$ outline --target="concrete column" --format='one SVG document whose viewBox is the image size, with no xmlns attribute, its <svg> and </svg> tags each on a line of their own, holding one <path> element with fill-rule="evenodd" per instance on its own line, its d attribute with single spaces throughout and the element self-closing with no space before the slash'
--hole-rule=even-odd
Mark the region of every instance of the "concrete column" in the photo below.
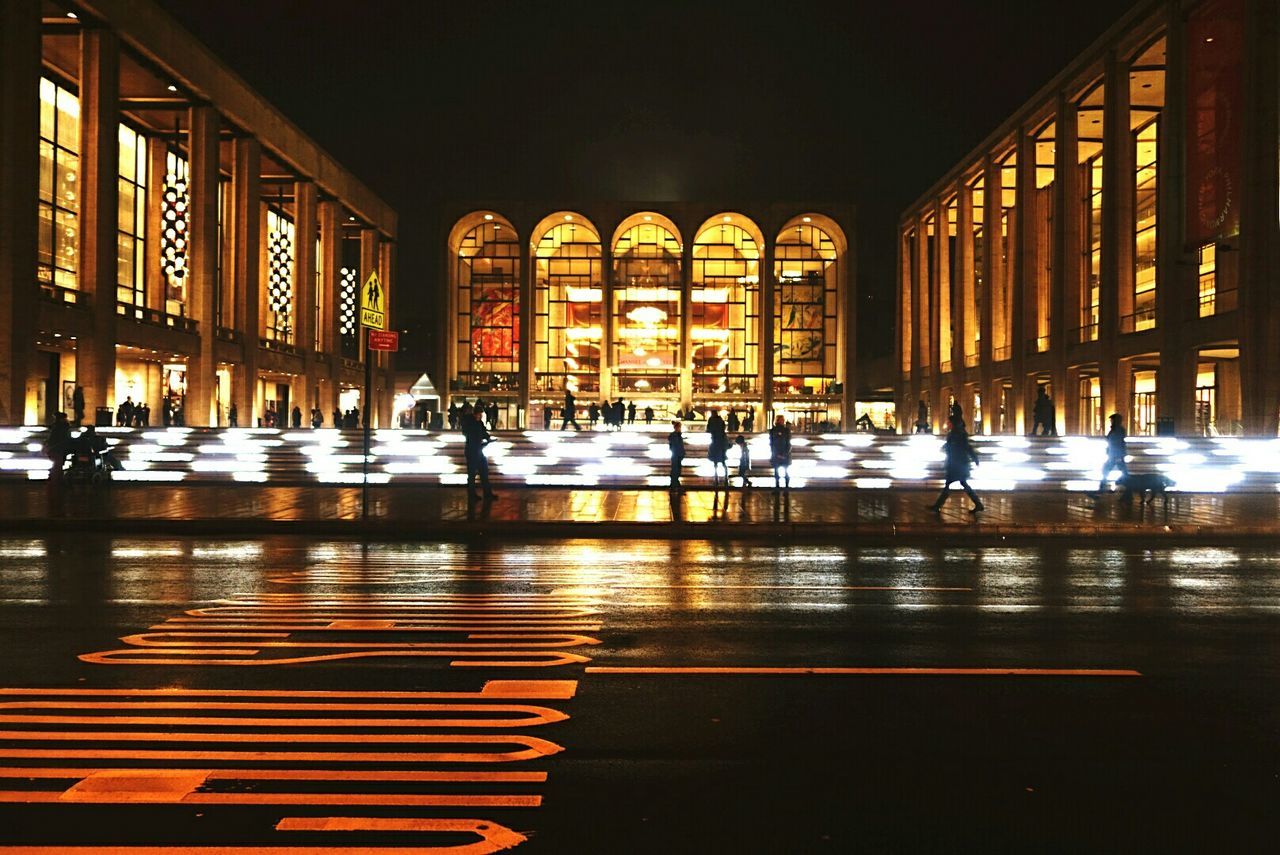
<svg viewBox="0 0 1280 855">
<path fill-rule="evenodd" d="M 397 307 L 395 252 L 395 244 L 386 238 L 380 239 L 378 252 L 379 258 L 378 267 L 386 295 L 387 321 L 388 330 L 398 330 L 397 317 L 403 317 L 401 307 Z M 382 378 L 383 393 L 380 400 L 379 415 L 379 424 L 384 427 L 395 427 L 393 420 L 395 388 L 394 373 L 396 354 L 389 352 L 379 352 L 376 365 Z"/>
<path fill-rule="evenodd" d="M 677 364 L 680 372 L 680 398 L 682 402 L 691 402 L 693 397 L 692 365 L 691 308 L 690 300 L 692 273 L 692 241 L 685 241 L 681 247 L 680 306 L 681 328 L 681 347 Z"/>
<path fill-rule="evenodd" d="M 251 427 L 257 424 L 256 395 L 260 324 L 260 259 L 262 250 L 260 200 L 261 150 L 259 142 L 253 138 L 238 138 L 233 143 L 234 155 L 233 178 L 234 234 L 235 325 L 243 340 L 243 361 L 233 380 L 232 399 L 237 405 L 239 426 Z"/>
<path fill-rule="evenodd" d="M 1074 344 L 1069 331 L 1080 323 L 1080 285 L 1082 273 L 1080 169 L 1078 163 L 1078 119 L 1075 104 L 1060 94 L 1057 105 L 1055 138 L 1054 223 L 1052 238 L 1053 261 L 1050 288 L 1050 324 L 1052 367 L 1060 433 L 1074 432 L 1079 426 L 1079 391 L 1068 378 L 1068 349 Z"/>
<path fill-rule="evenodd" d="M 1119 413 L 1127 425 L 1129 395 L 1121 392 L 1120 385 L 1129 386 L 1128 379 L 1119 377 L 1118 348 L 1121 316 L 1132 312 L 1134 272 L 1133 266 L 1134 240 L 1134 155 L 1130 119 L 1128 65 L 1113 51 L 1108 55 L 1105 69 L 1102 228 L 1099 341 L 1103 407 L 1107 414 Z"/>
<path fill-rule="evenodd" d="M 118 205 L 119 41 L 112 32 L 100 29 L 85 29 L 81 34 L 80 101 L 80 288 L 91 295 L 94 335 L 78 342 L 76 376 L 84 390 L 87 414 L 99 406 L 113 406 L 115 370 Z"/>
<path fill-rule="evenodd" d="M 924 383 L 924 363 L 928 361 L 930 331 L 925 324 L 925 314 L 921 304 L 927 299 L 922 290 L 923 269 L 926 265 L 924 256 L 927 237 L 922 230 L 919 216 L 913 215 L 911 226 L 914 239 L 908 239 L 907 250 L 909 258 L 908 274 L 910 283 L 911 303 L 911 355 L 912 369 L 907 412 L 914 414 Z M 915 418 L 913 414 L 910 420 L 914 428 Z"/>
<path fill-rule="evenodd" d="M 165 229 L 163 195 L 167 180 L 167 157 L 170 141 L 169 136 L 153 136 L 145 138 L 147 170 L 147 196 L 145 207 L 147 241 L 144 254 L 145 271 L 144 282 L 145 294 L 143 306 L 165 312 L 167 280 L 163 271 L 162 234 Z"/>
<path fill-rule="evenodd" d="M 856 235 L 850 234 L 844 256 L 841 260 L 841 280 L 840 284 L 842 304 L 841 309 L 843 321 L 839 346 L 837 350 L 840 362 L 844 367 L 844 373 L 841 378 L 843 393 L 841 415 L 841 428 L 847 430 L 851 428 L 858 415 L 855 411 L 859 375 L 858 371 L 857 330 L 858 298 L 856 284 Z"/>
<path fill-rule="evenodd" d="M 200 353 L 188 359 L 186 417 L 188 426 L 218 425 L 215 409 L 216 367 L 216 317 L 218 230 L 218 194 L 220 159 L 220 116 L 210 105 L 193 106 L 189 112 L 190 124 L 189 239 L 190 243 L 189 314 L 197 322 L 201 340 Z M 150 277 L 162 279 L 158 266 L 147 270 Z"/>
<path fill-rule="evenodd" d="M 318 379 L 316 362 L 314 357 L 316 286 L 317 187 L 311 181 L 297 181 L 294 186 L 294 222 L 295 230 L 293 272 L 294 343 L 303 357 L 304 365 L 301 394 L 294 390 L 295 402 L 302 410 L 304 424 L 309 425 L 311 409 L 316 406 L 315 389 Z"/>
<path fill-rule="evenodd" d="M 953 332 L 953 374 L 956 386 L 961 389 L 972 379 L 964 361 L 970 349 L 968 345 L 974 332 L 973 320 L 967 316 L 968 296 L 973 287 L 972 201 L 967 191 L 965 181 L 962 177 L 957 179 L 953 188 L 956 200 L 955 280 L 951 283 L 952 301 L 951 305 Z M 967 402 L 965 402 L 966 419 L 972 419 Z"/>
<path fill-rule="evenodd" d="M 21 424 L 25 419 L 26 384 L 34 359 L 36 327 L 27 321 L 35 315 L 38 290 L 36 286 L 39 110 L 39 81 L 41 65 L 40 3 L 35 0 L 8 0 L 0 5 L 0 119 L 0 424 Z M 92 418 L 92 407 L 87 400 L 87 417 Z"/>
<path fill-rule="evenodd" d="M 911 373 L 904 365 L 909 359 L 911 342 L 905 326 L 909 318 L 910 281 L 909 277 L 910 261 L 906 237 L 900 226 L 897 236 L 895 323 L 894 346 L 894 369 L 897 379 L 895 386 L 895 405 L 898 413 L 904 413 L 909 399 Z"/>
<path fill-rule="evenodd" d="M 1016 177 L 1015 210 L 1011 218 L 1010 254 L 1014 272 L 1010 297 L 1011 325 L 1011 366 L 1015 390 L 1028 390 L 1027 369 L 1027 347 L 1033 347 L 1038 334 L 1036 289 L 1038 280 L 1038 252 L 1035 219 L 1036 191 L 1035 146 L 1028 127 L 1019 127 L 1015 144 L 1016 158 Z M 1017 396 L 1015 420 L 1019 434 L 1029 430 L 1031 420 L 1028 416 L 1034 394 L 1034 388 Z"/>
<path fill-rule="evenodd" d="M 323 308 L 322 312 L 321 349 L 329 358 L 328 368 L 321 375 L 326 381 L 323 398 L 317 404 L 324 414 L 326 425 L 330 420 L 332 410 L 338 407 L 339 378 L 341 362 L 338 277 L 342 259 L 341 252 L 340 206 L 336 201 L 326 200 L 318 203 L 318 216 L 321 241 L 321 297 Z"/>
<path fill-rule="evenodd" d="M 759 267 L 760 291 L 760 373 L 762 410 L 759 423 L 766 427 L 771 424 L 771 417 L 774 395 L 773 388 L 775 373 L 775 335 L 776 303 L 775 240 L 766 239 L 761 249 L 761 262 Z"/>
<path fill-rule="evenodd" d="M 1195 256 L 1184 251 L 1180 216 L 1186 199 L 1185 182 L 1186 115 L 1185 38 L 1182 13 L 1171 5 L 1167 11 L 1165 93 L 1165 104 L 1160 117 L 1157 158 L 1157 269 L 1156 316 L 1161 345 L 1157 406 L 1158 416 L 1173 417 L 1176 432 L 1190 434 L 1194 425 L 1196 371 L 1194 348 L 1188 361 L 1183 335 L 1183 325 L 1188 313 L 1188 304 L 1196 292 L 1196 268 L 1190 261 Z"/>
<path fill-rule="evenodd" d="M 1277 436 L 1280 399 L 1280 325 L 1274 293 L 1276 271 L 1280 269 L 1280 236 L 1277 232 L 1276 201 L 1280 196 L 1280 179 L 1278 175 L 1277 76 L 1278 9 L 1270 0 L 1248 0 L 1246 7 L 1242 126 L 1242 168 L 1239 285 L 1240 306 L 1241 396 L 1245 432 L 1256 435 Z"/>
<path fill-rule="evenodd" d="M 600 341 L 600 352 L 598 378 L 599 391 L 595 395 L 596 400 L 610 392 L 612 384 L 614 323 L 613 318 L 615 299 L 615 288 L 625 287 L 627 283 L 614 282 L 614 276 L 612 246 L 607 237 L 601 237 L 601 287 L 602 293 L 601 316 L 602 335 Z M 563 365 L 553 366 L 558 370 L 562 369 Z"/>
<path fill-rule="evenodd" d="M 534 369 L 536 345 L 535 321 L 536 307 L 534 284 L 536 261 L 532 244 L 527 240 L 522 242 L 519 272 L 519 333 L 520 337 L 519 356 L 519 402 L 525 414 L 525 424 L 519 427 L 527 427 L 530 419 L 530 402 L 536 379 Z"/>
<path fill-rule="evenodd" d="M 996 433 L 999 426 L 997 373 L 994 364 L 994 334 L 996 315 L 993 304 L 999 277 L 1003 275 L 1000 253 L 1001 180 L 1000 171 L 989 152 L 984 158 L 983 263 L 982 306 L 979 320 L 981 331 L 980 366 L 983 394 L 983 418 L 986 434 Z"/>
<path fill-rule="evenodd" d="M 357 279 L 357 308 L 360 303 L 359 296 L 369 275 L 378 268 L 379 257 L 378 250 L 379 235 L 375 229 L 366 227 L 360 230 L 360 273 Z M 364 399 L 364 390 L 362 389 L 361 411 L 362 409 L 361 425 L 366 424 L 368 419 L 375 416 L 378 411 L 375 401 Z M 357 324 L 359 354 L 361 362 L 371 359 L 372 355 L 366 351 L 366 332 Z M 380 426 L 375 417 L 374 426 Z M 376 370 L 376 359 L 373 366 Z"/>
<path fill-rule="evenodd" d="M 949 305 L 945 306 L 943 296 L 949 291 L 950 279 L 948 267 L 949 259 L 946 212 L 941 199 L 934 199 L 934 227 L 933 246 L 934 268 L 931 282 L 932 296 L 930 303 L 934 308 L 931 339 L 934 355 L 935 370 L 932 376 L 931 398 L 936 430 L 945 427 L 948 412 L 942 392 L 943 384 L 943 363 L 951 361 L 950 349 L 943 349 L 943 328 L 949 321 Z"/>
</svg>

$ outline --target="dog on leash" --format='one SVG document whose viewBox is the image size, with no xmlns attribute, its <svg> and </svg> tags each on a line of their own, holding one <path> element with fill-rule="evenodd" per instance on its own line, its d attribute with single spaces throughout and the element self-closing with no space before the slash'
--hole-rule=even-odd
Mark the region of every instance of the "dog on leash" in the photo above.
<svg viewBox="0 0 1280 855">
<path fill-rule="evenodd" d="M 1141 503 L 1146 504 L 1153 504 L 1156 496 L 1161 495 L 1167 504 L 1168 497 L 1167 490 L 1174 482 L 1165 475 L 1157 473 L 1132 473 L 1118 478 L 1116 485 L 1123 488 L 1122 499 L 1131 500 L 1134 493 L 1138 493 Z"/>
</svg>

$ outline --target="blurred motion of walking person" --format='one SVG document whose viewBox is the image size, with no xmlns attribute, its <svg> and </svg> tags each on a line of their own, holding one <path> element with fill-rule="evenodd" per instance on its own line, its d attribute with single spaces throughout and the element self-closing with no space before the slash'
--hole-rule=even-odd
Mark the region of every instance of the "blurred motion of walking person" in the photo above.
<svg viewBox="0 0 1280 855">
<path fill-rule="evenodd" d="M 774 492 L 778 492 L 780 485 L 780 470 L 784 481 L 785 489 L 789 490 L 789 468 L 791 464 L 791 429 L 782 415 L 778 415 L 775 419 L 774 426 L 769 430 L 770 460 L 775 483 Z"/>
<path fill-rule="evenodd" d="M 680 490 L 680 472 L 685 454 L 685 447 L 684 440 L 681 430 L 681 422 L 677 420 L 672 420 L 672 431 L 668 437 L 668 445 L 670 453 L 670 486 L 672 490 Z"/>
<path fill-rule="evenodd" d="M 974 503 L 974 507 L 970 509 L 973 514 L 984 510 L 983 504 L 968 482 L 972 465 L 977 465 L 978 458 L 971 444 L 962 419 L 952 415 L 949 419 L 949 430 L 944 445 L 945 460 L 944 483 L 942 490 L 931 508 L 935 512 L 940 511 L 949 494 L 951 484 L 958 482 L 964 491 Z"/>
<path fill-rule="evenodd" d="M 1112 414 L 1109 418 L 1109 428 L 1106 438 L 1107 455 L 1103 466 L 1098 491 L 1099 495 L 1107 490 L 1107 476 L 1114 471 L 1119 471 L 1122 477 L 1129 476 L 1126 459 L 1126 433 L 1119 414 Z"/>
</svg>

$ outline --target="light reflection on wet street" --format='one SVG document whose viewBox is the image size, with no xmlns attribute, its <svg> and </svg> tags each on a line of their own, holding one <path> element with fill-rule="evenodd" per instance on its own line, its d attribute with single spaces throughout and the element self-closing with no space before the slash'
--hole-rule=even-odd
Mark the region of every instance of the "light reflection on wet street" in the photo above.
<svg viewBox="0 0 1280 855">
<path fill-rule="evenodd" d="M 1112 848 L 1252 844 L 1275 832 L 1280 720 L 1276 707 L 1280 554 L 1253 548 L 1108 549 L 779 546 L 691 541 L 575 541 L 493 544 L 361 543 L 281 537 L 250 540 L 69 537 L 0 539 L 0 817 L 8 843 L 50 847 L 108 844 L 265 847 L 466 847 L 456 851 L 633 852 L 790 852 L 936 848 Z"/>
</svg>

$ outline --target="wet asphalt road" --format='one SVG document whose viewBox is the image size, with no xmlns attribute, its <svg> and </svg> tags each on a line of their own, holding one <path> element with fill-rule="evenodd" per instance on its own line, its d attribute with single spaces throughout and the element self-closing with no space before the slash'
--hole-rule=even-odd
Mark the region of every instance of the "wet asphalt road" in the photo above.
<svg viewBox="0 0 1280 855">
<path fill-rule="evenodd" d="M 328 847 L 470 846 L 469 854 L 513 844 L 519 852 L 1259 851 L 1272 849 L 1280 821 L 1280 552 L 1239 548 L 1140 550 L 779 547 L 671 541 L 583 541 L 495 546 L 325 543 L 283 537 L 243 541 L 69 537 L 0 541 L 0 843 L 49 847 L 147 845 L 309 849 Z"/>
</svg>

